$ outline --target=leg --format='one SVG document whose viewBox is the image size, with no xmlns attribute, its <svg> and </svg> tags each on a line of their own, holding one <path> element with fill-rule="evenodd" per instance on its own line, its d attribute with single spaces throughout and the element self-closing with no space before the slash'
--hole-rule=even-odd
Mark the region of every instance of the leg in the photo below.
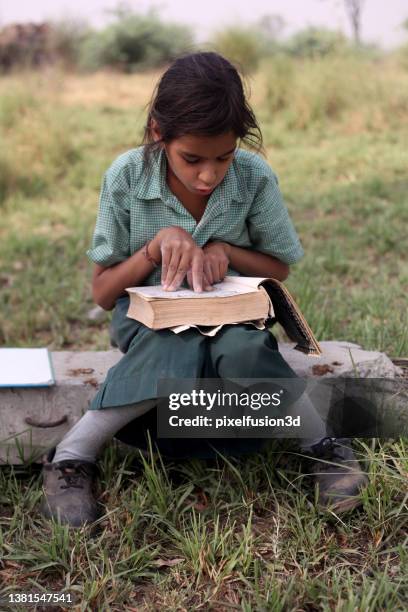
<svg viewBox="0 0 408 612">
<path fill-rule="evenodd" d="M 114 434 L 132 420 L 137 418 L 155 406 L 156 400 L 152 400 L 146 400 L 132 405 L 98 410 L 88 410 L 85 414 L 69 431 L 57 447 L 52 462 L 56 463 L 60 461 L 71 460 L 79 460 L 90 462 L 94 462 L 102 446 L 113 438 Z"/>
<path fill-rule="evenodd" d="M 359 492 L 367 484 L 367 479 L 354 455 L 349 441 L 327 437 L 326 425 L 307 395 L 304 393 L 295 399 L 286 409 L 287 414 L 301 414 L 307 428 L 306 435 L 300 441 L 301 450 L 312 457 L 311 471 L 314 475 L 319 492 L 319 504 L 322 509 L 330 509 L 337 512 L 343 512 L 354 508 L 361 503 Z M 256 378 L 285 379 L 296 378 L 296 375 L 279 353 L 275 338 L 268 332 L 263 332 L 247 326 L 233 326 L 222 329 L 210 349 L 214 367 L 220 378 Z"/>
<path fill-rule="evenodd" d="M 44 496 L 39 511 L 48 518 L 54 518 L 75 527 L 81 527 L 84 523 L 95 521 L 98 516 L 98 507 L 92 492 L 92 484 L 95 473 L 95 461 L 98 453 L 103 445 L 110 440 L 119 429 L 154 406 L 157 401 L 153 399 L 128 406 L 119 407 L 103 410 L 89 410 L 66 435 L 58 446 L 52 462 L 45 462 L 43 469 L 43 482 Z"/>
<path fill-rule="evenodd" d="M 289 396 L 287 404 L 283 407 L 285 414 L 294 416 L 301 415 L 302 419 L 302 432 L 301 447 L 305 450 L 318 442 L 327 435 L 325 423 L 313 405 L 309 398 L 303 391 L 305 385 L 283 358 L 280 352 L 275 337 L 267 330 L 261 331 L 249 326 L 230 326 L 224 328 L 210 345 L 210 352 L 213 365 L 218 376 L 222 378 L 240 378 L 244 381 L 248 378 L 248 386 L 251 387 L 251 378 L 278 379 L 285 381 Z"/>
</svg>

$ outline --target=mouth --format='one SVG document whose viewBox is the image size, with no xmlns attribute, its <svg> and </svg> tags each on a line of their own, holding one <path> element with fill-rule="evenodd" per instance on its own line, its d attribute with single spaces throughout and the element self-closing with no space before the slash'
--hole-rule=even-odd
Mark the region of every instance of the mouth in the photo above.
<svg viewBox="0 0 408 612">
<path fill-rule="evenodd" d="M 210 193 L 214 190 L 214 186 L 213 188 L 207 189 L 200 189 L 196 188 L 196 191 L 200 193 L 201 194 L 206 195 Z"/>
</svg>

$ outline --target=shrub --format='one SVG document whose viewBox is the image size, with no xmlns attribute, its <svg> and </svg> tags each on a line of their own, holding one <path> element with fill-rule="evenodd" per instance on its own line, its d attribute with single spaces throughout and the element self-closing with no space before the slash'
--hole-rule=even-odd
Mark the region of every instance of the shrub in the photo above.
<svg viewBox="0 0 408 612">
<path fill-rule="evenodd" d="M 238 66 L 243 73 L 249 73 L 253 71 L 257 68 L 263 52 L 264 46 L 264 42 L 262 34 L 255 29 L 235 27 L 231 27 L 217 33 L 211 42 L 215 50 Z"/>
<path fill-rule="evenodd" d="M 61 62 L 65 68 L 74 68 L 79 61 L 80 57 L 80 50 L 82 45 L 86 39 L 91 33 L 89 26 L 83 21 L 76 19 L 66 19 L 50 23 L 48 43 L 51 55 L 55 60 Z"/>
<path fill-rule="evenodd" d="M 190 29 L 184 26 L 162 23 L 156 14 L 151 11 L 146 15 L 141 15 L 128 11 L 122 10 L 116 13 L 116 21 L 101 31 L 95 32 L 86 38 L 81 48 L 80 64 L 86 70 L 94 70 L 104 67 L 111 67 L 127 72 L 131 72 L 139 69 L 152 68 L 172 60 L 178 55 L 190 48 L 193 43 Z"/>
<path fill-rule="evenodd" d="M 293 35 L 287 44 L 286 49 L 289 54 L 298 57 L 312 58 L 324 56 L 329 54 L 338 53 L 348 48 L 349 44 L 346 38 L 341 33 L 322 28 L 310 27 Z"/>
</svg>

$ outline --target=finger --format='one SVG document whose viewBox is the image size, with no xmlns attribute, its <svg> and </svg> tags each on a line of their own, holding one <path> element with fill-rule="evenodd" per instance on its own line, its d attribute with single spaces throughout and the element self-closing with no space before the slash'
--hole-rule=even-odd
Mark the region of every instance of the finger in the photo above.
<svg viewBox="0 0 408 612">
<path fill-rule="evenodd" d="M 204 274 L 209 284 L 212 285 L 214 282 L 212 267 L 210 261 L 207 259 L 205 259 L 203 268 Z"/>
<path fill-rule="evenodd" d="M 171 256 L 171 251 L 170 247 L 166 245 L 162 245 L 161 248 L 162 263 L 161 268 L 161 283 L 164 287 L 166 276 L 167 278 L 168 267 L 170 262 Z"/>
<path fill-rule="evenodd" d="M 212 291 L 213 289 L 213 288 L 207 277 L 205 273 L 203 275 L 203 287 L 204 291 Z"/>
<path fill-rule="evenodd" d="M 192 280 L 192 273 L 190 268 L 187 273 L 187 282 L 190 287 L 191 289 L 193 285 Z"/>
<path fill-rule="evenodd" d="M 166 276 L 164 280 L 163 288 L 167 290 L 171 286 L 178 269 L 181 256 L 179 251 L 173 249 L 171 253 L 170 262 L 169 262 Z"/>
<path fill-rule="evenodd" d="M 191 266 L 192 276 L 193 289 L 197 292 L 201 292 L 203 285 L 203 257 L 202 252 L 198 251 L 193 257 Z"/>
<path fill-rule="evenodd" d="M 218 282 L 221 282 L 223 279 L 225 275 L 223 271 L 224 270 L 224 266 L 221 260 L 218 264 Z"/>
<path fill-rule="evenodd" d="M 228 272 L 228 261 L 224 262 L 226 263 L 221 264 L 220 268 L 221 274 L 221 279 L 223 280 L 227 274 Z"/>
<path fill-rule="evenodd" d="M 186 275 L 189 270 L 190 262 L 190 255 L 186 254 L 182 255 L 178 265 L 178 268 L 174 277 L 170 284 L 168 285 L 168 289 L 171 291 L 178 289 L 182 283 Z"/>
<path fill-rule="evenodd" d="M 216 259 L 211 261 L 212 281 L 213 284 L 220 282 L 221 278 L 220 273 L 220 265 L 218 259 Z"/>
<path fill-rule="evenodd" d="M 211 291 L 214 289 L 213 288 L 209 282 L 205 274 L 203 274 L 203 287 L 204 291 Z M 191 269 L 187 272 L 187 282 L 190 288 L 193 289 L 193 287 L 192 274 Z"/>
</svg>

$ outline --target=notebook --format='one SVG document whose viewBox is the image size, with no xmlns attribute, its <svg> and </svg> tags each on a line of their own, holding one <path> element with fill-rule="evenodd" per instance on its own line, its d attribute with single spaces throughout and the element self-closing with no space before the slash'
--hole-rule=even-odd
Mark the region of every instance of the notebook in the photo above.
<svg viewBox="0 0 408 612">
<path fill-rule="evenodd" d="M 55 378 L 50 353 L 47 348 L 0 348 L 0 387 L 47 387 L 55 384 Z"/>
</svg>

